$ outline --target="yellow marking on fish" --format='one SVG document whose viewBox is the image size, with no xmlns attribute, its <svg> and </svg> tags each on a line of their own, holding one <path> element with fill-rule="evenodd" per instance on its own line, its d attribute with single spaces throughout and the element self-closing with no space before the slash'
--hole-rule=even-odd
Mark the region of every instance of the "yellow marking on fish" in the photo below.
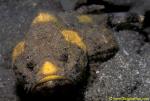
<svg viewBox="0 0 150 101">
<path fill-rule="evenodd" d="M 42 23 L 53 22 L 57 22 L 57 18 L 53 15 L 48 13 L 40 12 L 42 13 L 39 13 L 37 17 L 36 16 L 32 23 L 33 24 Z"/>
<path fill-rule="evenodd" d="M 38 84 L 39 84 L 49 81 L 62 79 L 66 79 L 64 76 L 52 75 L 48 76 L 47 76 L 42 79 L 39 81 L 38 80 Z"/>
<path fill-rule="evenodd" d="M 39 73 L 43 75 L 52 75 L 57 73 L 58 69 L 58 67 L 49 61 L 48 61 L 44 62 L 44 63 L 40 69 Z"/>
<path fill-rule="evenodd" d="M 65 40 L 70 42 L 76 45 L 85 51 L 86 51 L 86 46 L 82 39 L 79 35 L 78 32 L 71 30 L 64 30 L 61 32 L 65 39 Z"/>
<path fill-rule="evenodd" d="M 18 56 L 22 54 L 24 51 L 25 45 L 25 41 L 22 41 L 18 43 L 13 50 L 12 57 L 12 61 L 14 62 Z"/>
<path fill-rule="evenodd" d="M 78 21 L 81 23 L 92 23 L 93 21 L 93 20 L 90 16 L 86 15 L 79 15 L 81 16 L 77 16 Z"/>
</svg>

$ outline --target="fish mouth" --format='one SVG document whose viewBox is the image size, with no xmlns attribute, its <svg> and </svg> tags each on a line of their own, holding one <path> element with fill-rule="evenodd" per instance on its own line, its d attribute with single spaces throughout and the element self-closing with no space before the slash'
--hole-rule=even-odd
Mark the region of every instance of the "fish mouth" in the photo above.
<svg viewBox="0 0 150 101">
<path fill-rule="evenodd" d="M 66 80 L 67 78 L 63 76 L 53 75 L 49 75 L 51 76 L 47 76 L 43 78 L 40 80 L 39 81 L 37 84 L 41 84 L 49 81 L 60 80 Z"/>
<path fill-rule="evenodd" d="M 58 80 L 62 81 L 63 81 L 63 80 L 68 82 L 71 83 L 71 80 L 67 79 L 65 76 L 53 75 L 48 75 L 50 76 L 46 76 L 38 81 L 34 86 L 32 90 L 37 88 L 38 87 L 39 87 L 44 84 L 50 81 L 60 81 Z"/>
</svg>

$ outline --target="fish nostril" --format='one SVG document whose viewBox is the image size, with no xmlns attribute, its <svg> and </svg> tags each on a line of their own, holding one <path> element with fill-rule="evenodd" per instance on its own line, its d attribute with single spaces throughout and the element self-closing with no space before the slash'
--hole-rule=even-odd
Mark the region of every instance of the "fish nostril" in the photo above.
<svg viewBox="0 0 150 101">
<path fill-rule="evenodd" d="M 33 70 L 35 66 L 36 65 L 32 62 L 28 62 L 30 63 L 27 63 L 26 67 L 31 70 Z"/>
</svg>

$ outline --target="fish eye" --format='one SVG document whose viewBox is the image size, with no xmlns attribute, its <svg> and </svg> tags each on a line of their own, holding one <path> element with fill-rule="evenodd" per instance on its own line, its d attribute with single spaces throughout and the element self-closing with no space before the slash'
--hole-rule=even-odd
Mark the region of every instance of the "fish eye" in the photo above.
<svg viewBox="0 0 150 101">
<path fill-rule="evenodd" d="M 27 56 L 26 59 L 29 60 L 31 59 L 31 56 Z"/>
<path fill-rule="evenodd" d="M 27 63 L 26 67 L 32 71 L 36 65 L 37 64 L 33 63 L 33 61 L 31 61 Z"/>
<path fill-rule="evenodd" d="M 66 52 L 64 55 L 63 53 L 60 57 L 60 61 L 67 62 L 68 60 L 68 54 Z"/>
</svg>

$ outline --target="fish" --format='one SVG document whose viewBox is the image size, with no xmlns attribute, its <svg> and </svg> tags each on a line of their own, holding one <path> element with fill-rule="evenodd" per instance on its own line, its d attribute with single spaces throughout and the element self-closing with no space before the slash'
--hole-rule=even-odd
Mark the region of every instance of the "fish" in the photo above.
<svg viewBox="0 0 150 101">
<path fill-rule="evenodd" d="M 56 13 L 48 11 L 42 11 L 41 9 L 32 21 L 30 27 L 23 40 L 22 40 L 16 44 L 12 51 L 12 67 L 16 77 L 18 83 L 22 85 L 25 91 L 30 92 L 48 92 L 55 91 L 55 89 L 61 87 L 61 88 L 66 87 L 72 85 L 76 85 L 84 80 L 86 75 L 86 71 L 89 70 L 88 64 L 97 62 L 101 63 L 113 57 L 118 50 L 118 44 L 113 36 L 113 32 L 107 25 L 107 14 L 81 14 L 74 12 L 60 12 Z"/>
</svg>

